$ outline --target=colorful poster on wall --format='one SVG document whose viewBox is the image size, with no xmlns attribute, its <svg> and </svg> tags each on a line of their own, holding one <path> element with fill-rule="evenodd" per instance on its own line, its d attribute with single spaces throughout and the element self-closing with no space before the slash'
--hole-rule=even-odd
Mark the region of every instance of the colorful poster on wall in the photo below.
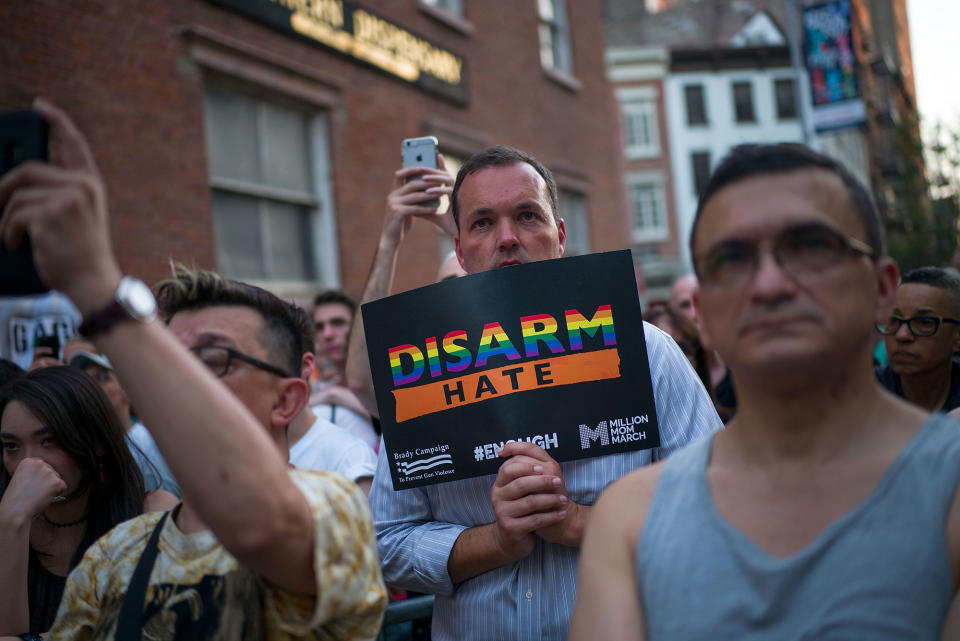
<svg viewBox="0 0 960 641">
<path fill-rule="evenodd" d="M 856 69 L 856 59 L 850 19 L 851 0 L 831 0 L 833 1 L 803 7 L 804 54 L 811 85 L 813 105 L 813 123 L 817 132 L 832 131 L 863 126 L 866 120 L 864 103 L 861 96 Z"/>
<path fill-rule="evenodd" d="M 510 440 L 532 441 L 560 461 L 656 447 L 660 442 L 633 263 L 629 250 L 517 265 L 454 279 L 365 304 L 362 309 L 370 362 L 394 489 L 402 489 L 496 473 L 502 461 L 497 452 Z"/>
</svg>

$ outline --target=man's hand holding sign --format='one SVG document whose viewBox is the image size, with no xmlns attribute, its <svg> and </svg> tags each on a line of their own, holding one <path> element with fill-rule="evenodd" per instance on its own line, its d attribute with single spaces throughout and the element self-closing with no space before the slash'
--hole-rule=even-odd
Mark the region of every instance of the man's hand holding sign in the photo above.
<svg viewBox="0 0 960 641">
<path fill-rule="evenodd" d="M 500 456 L 509 458 L 501 467 L 493 491 L 495 513 L 497 509 L 497 489 L 501 479 L 512 478 L 521 485 L 512 489 L 521 493 L 515 500 L 525 502 L 530 509 L 537 510 L 542 503 L 546 505 L 540 510 L 533 512 L 530 516 L 544 515 L 545 519 L 533 519 L 536 526 L 534 532 L 545 540 L 579 548 L 585 528 L 589 506 L 580 505 L 568 498 L 560 466 L 545 450 L 531 443 L 513 442 L 506 444 L 500 451 Z M 525 500 L 529 497 L 543 500 Z"/>
</svg>

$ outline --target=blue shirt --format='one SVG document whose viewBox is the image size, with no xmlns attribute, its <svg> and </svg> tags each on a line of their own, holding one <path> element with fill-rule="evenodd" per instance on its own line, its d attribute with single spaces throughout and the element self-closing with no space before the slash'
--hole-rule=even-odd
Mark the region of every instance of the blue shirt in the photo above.
<svg viewBox="0 0 960 641">
<path fill-rule="evenodd" d="M 505 639 L 542 640 L 565 639 L 575 596 L 579 549 L 547 542 L 538 537 L 531 555 L 455 585 L 450 579 L 446 565 L 455 541 L 464 529 L 495 522 L 490 493 L 496 476 L 492 475 L 400 491 L 393 490 L 385 448 L 381 447 L 370 499 L 385 582 L 402 588 L 436 594 L 432 631 L 434 640 Z M 635 468 L 666 457 L 681 446 L 717 431 L 722 426 L 710 398 L 690 364 L 672 338 L 650 324 L 643 323 L 662 446 L 657 448 L 560 463 L 569 498 L 579 504 L 592 505 L 606 486 Z"/>
<path fill-rule="evenodd" d="M 872 491 L 852 509 L 828 523 L 810 543 L 787 556 L 773 556 L 724 518 L 711 497 L 707 475 L 712 439 L 706 439 L 674 455 L 662 469 L 639 539 L 635 564 L 648 641 L 675 641 L 715 639 L 798 641 L 867 639 L 871 641 L 938 640 L 955 591 L 950 569 L 947 521 L 960 478 L 960 424 L 934 414 L 905 446 Z"/>
<path fill-rule="evenodd" d="M 178 483 L 164 460 L 149 431 L 141 423 L 136 422 L 126 435 L 128 446 L 144 478 L 145 489 L 147 492 L 160 489 L 170 492 L 179 498 L 183 498 Z"/>
</svg>

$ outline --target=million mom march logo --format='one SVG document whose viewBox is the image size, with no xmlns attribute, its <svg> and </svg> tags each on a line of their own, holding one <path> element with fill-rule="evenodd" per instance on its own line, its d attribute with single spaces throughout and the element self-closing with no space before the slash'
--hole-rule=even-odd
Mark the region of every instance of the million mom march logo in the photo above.
<svg viewBox="0 0 960 641">
<path fill-rule="evenodd" d="M 507 441 L 526 440 L 545 449 L 555 460 L 563 461 L 659 446 L 659 437 L 632 258 L 629 250 L 538 262 L 499 269 L 439 283 L 363 305 L 362 312 L 381 423 L 395 490 L 495 473 L 503 461 L 497 454 Z"/>
</svg>

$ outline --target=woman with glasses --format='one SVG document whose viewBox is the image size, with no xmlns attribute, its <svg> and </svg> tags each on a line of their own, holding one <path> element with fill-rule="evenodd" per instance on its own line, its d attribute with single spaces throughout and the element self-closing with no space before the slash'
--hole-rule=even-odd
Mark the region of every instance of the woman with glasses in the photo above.
<svg viewBox="0 0 960 641">
<path fill-rule="evenodd" d="M 903 277 L 897 291 L 896 304 L 887 322 L 878 326 L 878 331 L 883 334 L 889 364 L 874 369 L 879 382 L 891 392 L 929 411 L 949 411 L 960 406 L 960 364 L 953 358 L 960 346 L 960 275 L 953 270 L 935 267 L 923 267 L 907 272 Z"/>
<path fill-rule="evenodd" d="M 104 393 L 92 378 L 76 368 L 60 366 L 36 370 L 8 382 L 0 391 L 0 443 L 3 447 L 0 477 L 0 635 L 18 635 L 30 639 L 50 628 L 57 612 L 67 575 L 94 541 L 117 524 L 143 512 L 144 508 L 161 508 L 149 497 L 145 500 L 142 476 L 124 441 L 124 432 Z"/>
</svg>

